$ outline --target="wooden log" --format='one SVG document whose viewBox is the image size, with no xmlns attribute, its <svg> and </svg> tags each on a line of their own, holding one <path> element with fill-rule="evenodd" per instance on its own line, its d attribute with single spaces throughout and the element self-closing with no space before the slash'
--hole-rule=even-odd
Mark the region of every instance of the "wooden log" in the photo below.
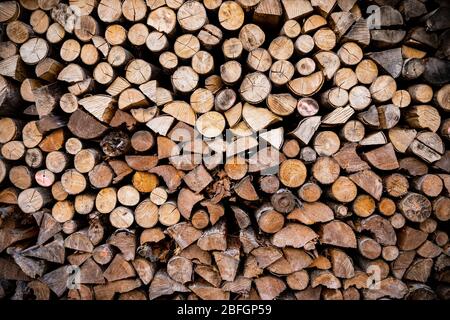
<svg viewBox="0 0 450 320">
<path fill-rule="evenodd" d="M 410 192 L 399 202 L 399 208 L 401 212 L 405 215 L 405 217 L 411 221 L 417 222 L 421 222 L 427 219 L 431 215 L 432 207 L 431 202 L 426 198 L 422 195 Z M 418 207 L 420 209 L 414 209 Z"/>
<path fill-rule="evenodd" d="M 339 150 L 340 144 L 340 140 L 337 134 L 331 131 L 320 131 L 315 137 L 313 143 L 315 150 L 319 156 L 331 156 Z"/>
<path fill-rule="evenodd" d="M 258 25 L 254 24 L 245 24 L 241 29 L 239 33 L 239 38 L 241 42 L 244 49 L 248 51 L 251 51 L 259 47 L 264 43 L 265 39 L 265 35 L 263 31 Z"/>
<path fill-rule="evenodd" d="M 60 42 L 64 39 L 65 33 L 63 26 L 56 22 L 52 24 L 51 24 L 47 30 L 46 35 L 46 39 L 52 44 L 56 44 Z"/>
<path fill-rule="evenodd" d="M 100 136 L 106 131 L 107 127 L 100 123 L 95 118 L 84 112 L 78 109 L 71 115 L 69 120 L 68 127 L 71 132 L 76 136 L 83 139 L 96 138 Z"/>
<path fill-rule="evenodd" d="M 387 101 L 392 98 L 396 90 L 396 83 L 394 79 L 392 77 L 388 76 L 380 76 L 375 79 L 370 88 L 370 91 L 372 95 L 373 99 L 379 102 L 383 102 Z"/>
<path fill-rule="evenodd" d="M 24 156 L 25 152 L 25 148 L 24 144 L 20 141 L 9 141 L 1 147 L 1 154 L 5 159 L 10 160 L 18 160 L 22 158 Z"/>
<path fill-rule="evenodd" d="M 437 91 L 434 96 L 434 99 L 437 103 L 443 110 L 448 111 L 450 108 L 448 102 L 447 102 L 445 97 L 449 95 L 448 94 L 450 86 L 446 85 L 445 85 Z"/>
<path fill-rule="evenodd" d="M 346 123 L 341 130 L 340 135 L 348 141 L 354 143 L 359 142 L 364 138 L 365 132 L 365 128 L 363 124 L 360 121 L 356 120 L 351 120 Z"/>
<path fill-rule="evenodd" d="M 197 119 L 196 124 L 196 128 L 202 135 L 206 137 L 211 138 L 215 137 L 222 133 L 225 128 L 225 119 L 220 113 L 213 111 L 204 114 Z"/>
<path fill-rule="evenodd" d="M 362 194 L 357 197 L 353 203 L 353 210 L 356 215 L 362 217 L 367 217 L 373 214 L 376 208 L 376 204 L 374 199 L 371 196 Z"/>
<path fill-rule="evenodd" d="M 93 36 L 98 35 L 99 31 L 99 27 L 98 23 L 92 16 L 88 15 L 84 16 L 79 17 L 79 27 L 74 29 L 74 32 L 78 39 L 84 42 L 86 42 L 90 41 L 93 37 Z"/>
<path fill-rule="evenodd" d="M 246 101 L 250 103 L 256 104 L 262 102 L 269 94 L 271 89 L 271 85 L 269 81 L 266 76 L 259 72 L 255 72 L 247 75 L 243 80 L 240 87 L 239 91 L 242 98 Z"/>
<path fill-rule="evenodd" d="M 358 64 L 355 70 L 356 75 L 359 81 L 364 84 L 370 84 L 377 78 L 378 74 L 378 70 L 377 66 L 372 60 L 368 59 L 364 59 L 359 63 Z"/>
<path fill-rule="evenodd" d="M 349 101 L 349 96 L 347 91 L 342 89 L 339 87 L 334 87 L 330 89 L 321 94 L 321 102 L 325 105 L 332 108 L 337 108 L 344 107 Z"/>
<path fill-rule="evenodd" d="M 5 77 L 0 76 L 0 87 L 1 91 L 0 98 L 0 102 L 2 103 L 2 107 L 0 109 L 0 113 L 2 116 L 9 115 L 13 114 L 15 110 L 14 107 L 16 104 L 20 102 L 20 96 L 17 88 L 4 78 Z"/>
<path fill-rule="evenodd" d="M 432 174 L 428 174 L 416 179 L 414 182 L 414 186 L 416 190 L 420 191 L 424 194 L 429 197 L 437 197 L 442 191 L 443 187 L 443 183 L 439 176 Z"/>
<path fill-rule="evenodd" d="M 209 216 L 207 212 L 203 210 L 197 210 L 192 216 L 191 221 L 193 226 L 198 229 L 203 229 L 207 227 L 209 223 Z"/>
<path fill-rule="evenodd" d="M 198 36 L 199 40 L 204 47 L 209 50 L 213 49 L 215 47 L 221 42 L 223 34 L 222 33 L 221 29 L 216 26 L 212 24 L 207 24 L 203 26 L 203 27 L 199 32 Z"/>
<path fill-rule="evenodd" d="M 187 1 L 178 9 L 177 14 L 177 20 L 182 29 L 188 32 L 193 32 L 198 30 L 202 28 L 207 21 L 206 10 L 202 4 L 195 1 Z"/>
<path fill-rule="evenodd" d="M 195 90 L 192 94 L 190 98 L 190 103 L 193 111 L 197 113 L 205 113 L 211 110 L 214 104 L 214 97 L 208 89 L 200 88 Z M 192 115 L 191 110 L 184 104 L 179 107 L 184 107 L 188 115 L 191 115 L 191 119 L 193 118 L 195 121 L 195 115 Z M 191 124 L 192 120 L 187 120 L 187 118 L 179 116 L 175 114 L 178 118 L 178 119 Z M 175 111 L 170 111 L 173 113 Z M 171 112 L 166 112 L 169 113 Z"/>
<path fill-rule="evenodd" d="M 100 153 L 95 149 L 85 149 L 80 151 L 75 155 L 74 162 L 75 169 L 79 171 L 81 173 L 86 173 L 90 172 L 99 161 L 100 159 Z"/>
<path fill-rule="evenodd" d="M 9 174 L 9 179 L 12 184 L 16 187 L 22 190 L 29 189 L 32 185 L 33 180 L 32 179 L 32 174 L 28 167 L 24 166 L 15 166 L 10 169 Z"/>
<path fill-rule="evenodd" d="M 339 165 L 333 158 L 327 157 L 319 157 L 313 166 L 312 173 L 315 179 L 316 179 L 322 184 L 330 184 L 334 182 L 339 177 L 340 169 Z"/>
<path fill-rule="evenodd" d="M 89 214 L 93 210 L 95 203 L 95 196 L 91 194 L 87 193 L 83 194 L 80 194 L 75 197 L 74 205 L 75 209 L 76 212 L 80 214 Z"/>
<path fill-rule="evenodd" d="M 51 188 L 53 198 L 59 201 L 63 201 L 67 199 L 68 195 L 68 194 L 64 189 L 61 182 L 59 181 L 58 181 L 53 184 L 52 185 L 52 190 Z"/>
<path fill-rule="evenodd" d="M 12 41 L 17 44 L 22 44 L 28 40 L 33 33 L 33 31 L 31 27 L 23 22 L 17 20 L 11 22 L 7 24 L 6 29 L 6 34 L 8 38 Z"/>
<path fill-rule="evenodd" d="M 311 74 L 311 75 L 294 79 L 288 82 L 288 88 L 295 94 L 299 96 L 310 96 L 314 94 L 319 91 L 322 86 L 324 82 L 324 76 L 322 71 L 318 71 Z"/>
<path fill-rule="evenodd" d="M 342 222 L 338 221 L 332 221 L 322 226 L 319 233 L 320 235 L 320 240 L 322 243 L 326 243 L 341 247 L 356 248 L 357 244 L 356 239 L 354 233 L 349 226 Z M 340 237 L 336 237 L 336 233 L 340 233 Z"/>
<path fill-rule="evenodd" d="M 338 55 L 343 64 L 346 65 L 351 66 L 356 65 L 361 61 L 363 57 L 363 53 L 361 48 L 356 43 L 352 42 L 345 42 L 337 52 Z"/>
<path fill-rule="evenodd" d="M 392 199 L 388 198 L 382 198 L 378 205 L 378 209 L 380 212 L 381 213 L 386 216 L 391 216 L 395 213 L 396 209 L 396 205 L 394 201 Z"/>
<path fill-rule="evenodd" d="M 161 32 L 155 31 L 151 32 L 150 32 L 146 39 L 146 45 L 147 47 L 151 52 L 158 53 L 162 51 L 167 49 L 169 44 L 168 45 L 168 40 L 165 34 Z"/>
<path fill-rule="evenodd" d="M 407 119 L 408 123 L 414 128 L 422 129 L 427 128 L 434 132 L 437 131 L 440 123 L 440 119 L 441 119 L 439 114 L 435 108 L 429 105 L 419 105 L 411 108 L 410 112 L 408 112 Z"/>
<path fill-rule="evenodd" d="M 290 81 L 294 74 L 294 66 L 289 61 L 283 60 L 279 60 L 274 63 L 271 67 L 269 75 L 270 79 L 275 86 L 280 86 L 284 85 L 289 81 Z"/>
<path fill-rule="evenodd" d="M 122 3 L 122 13 L 125 18 L 130 21 L 138 21 L 143 19 L 146 15 L 147 7 L 144 1 L 135 0 L 131 1 L 132 0 L 127 0 Z"/>
<path fill-rule="evenodd" d="M 51 201 L 50 193 L 46 189 L 42 188 L 31 188 L 23 191 L 19 194 L 18 200 L 18 204 L 21 210 L 26 213 L 31 213 L 35 212 L 39 210 Z"/>
<path fill-rule="evenodd" d="M 322 192 L 321 188 L 317 184 L 310 182 L 304 184 L 300 187 L 298 191 L 298 195 L 303 201 L 310 202 L 314 202 L 318 200 L 319 200 L 320 196 L 321 196 Z"/>
<path fill-rule="evenodd" d="M 299 160 L 292 159 L 281 162 L 279 173 L 278 175 L 281 183 L 288 187 L 295 188 L 300 186 L 304 183 L 307 174 L 305 165 Z"/>
<path fill-rule="evenodd" d="M 357 191 L 356 186 L 351 180 L 346 177 L 340 177 L 332 184 L 331 191 L 331 196 L 336 200 L 340 202 L 346 203 L 350 202 L 354 200 L 357 194 Z M 355 210 L 355 213 L 357 213 L 357 210 Z"/>
<path fill-rule="evenodd" d="M 331 208 L 324 204 L 320 202 L 314 202 L 312 203 L 307 203 L 300 207 L 293 210 L 288 216 L 289 219 L 297 220 L 302 223 L 309 225 L 320 222 L 327 222 L 331 220 L 333 216 L 333 212 Z"/>
<path fill-rule="evenodd" d="M 321 50 L 328 51 L 332 50 L 335 47 L 336 43 L 336 36 L 334 32 L 330 29 L 326 27 L 318 30 L 314 33 L 313 38 L 315 45 L 316 46 Z"/>
<path fill-rule="evenodd" d="M 415 58 L 412 58 L 405 60 L 402 71 L 402 77 L 408 80 L 411 80 L 419 78 L 424 72 L 425 70 L 425 63 L 421 59 Z"/>
<path fill-rule="evenodd" d="M 200 75 L 205 75 L 209 74 L 213 71 L 214 67 L 214 60 L 211 54 L 206 51 L 198 51 L 192 58 L 191 64 L 194 71 L 198 73 Z"/>
<path fill-rule="evenodd" d="M 313 37 L 309 35 L 300 35 L 295 42 L 294 45 L 296 52 L 303 56 L 309 53 L 313 50 L 315 45 Z"/>
<path fill-rule="evenodd" d="M 149 34 L 149 32 L 148 28 L 145 24 L 141 23 L 136 23 L 131 26 L 127 35 L 127 37 L 130 42 L 131 43 L 136 46 L 140 46 L 144 45 Z"/>
<path fill-rule="evenodd" d="M 365 5 L 353 0 L 240 0 L 236 1 L 116 0 L 70 0 L 67 4 L 54 0 L 2 1 L 0 15 L 5 36 L 0 46 L 0 182 L 3 186 L 0 195 L 0 249 L 12 257 L 1 260 L 0 295 L 24 300 L 32 293 L 36 299 L 62 298 L 75 299 L 230 299 L 323 299 L 327 300 L 447 298 L 446 286 L 449 245 L 445 224 L 448 220 L 450 153 L 446 151 L 450 122 L 446 119 L 448 88 L 447 6 L 442 0 L 431 4 L 415 0 L 374 0 Z M 69 264 L 80 267 L 80 287 L 67 290 Z M 370 281 L 375 269 L 381 272 L 375 289 Z M 15 292 L 9 292 L 12 281 L 17 281 Z M 149 293 L 141 288 L 149 284 Z"/>
<path fill-rule="evenodd" d="M 3 59 L 7 59 L 15 55 L 17 55 L 17 48 L 15 44 L 11 41 L 3 41 L 1 45 L 0 46 L 0 57 Z"/>
<path fill-rule="evenodd" d="M 174 44 L 174 52 L 179 58 L 184 60 L 192 58 L 193 55 L 200 50 L 200 43 L 197 37 L 194 36 L 189 34 L 184 34 L 177 38 Z"/>
<path fill-rule="evenodd" d="M 6 143 L 19 137 L 22 128 L 22 123 L 14 119 L 10 118 L 1 118 L 0 121 L 0 143 Z"/>
<path fill-rule="evenodd" d="M 62 45 L 60 51 L 60 55 L 62 59 L 68 62 L 74 61 L 80 54 L 81 50 L 81 46 L 80 46 L 79 42 L 73 39 L 67 39 Z"/>
<path fill-rule="evenodd" d="M 109 220 L 112 226 L 116 228 L 127 228 L 131 226 L 134 221 L 133 213 L 129 208 L 120 206 L 118 207 L 117 207 L 110 213 Z"/>
<path fill-rule="evenodd" d="M 365 159 L 373 166 L 378 169 L 383 170 L 393 170 L 399 168 L 399 165 L 396 158 L 394 149 L 391 143 L 373 150 L 369 152 L 364 154 Z"/>
<path fill-rule="evenodd" d="M 86 180 L 84 176 L 73 169 L 68 169 L 61 177 L 61 182 L 65 191 L 69 194 L 78 194 L 84 191 L 86 187 Z"/>
<path fill-rule="evenodd" d="M 182 66 L 177 69 L 171 77 L 172 83 L 174 90 L 184 94 L 191 92 L 196 89 L 198 84 L 199 78 L 198 74 L 190 67 L 186 66 Z"/>
<path fill-rule="evenodd" d="M 133 57 L 131 53 L 127 50 L 121 46 L 113 46 L 109 52 L 108 55 L 107 59 L 108 63 L 112 65 L 114 67 L 119 67 L 125 65 L 130 61 L 131 61 Z"/>
<path fill-rule="evenodd" d="M 3 76 L 8 77 L 10 77 L 15 80 L 21 81 L 25 79 L 26 77 L 25 69 L 24 64 L 19 55 L 20 54 L 15 54 L 5 59 L 0 62 L 1 69 L 0 74 L 2 77 L 4 79 Z M 2 88 L 6 87 L 5 80 L 2 80 Z M 2 95 L 5 96 L 5 93 Z"/>
<path fill-rule="evenodd" d="M 300 35 L 301 29 L 301 25 L 297 21 L 293 19 L 288 19 L 290 20 L 286 20 L 281 29 L 280 34 L 283 35 L 284 35 L 292 39 L 295 38 L 296 38 Z"/>
<path fill-rule="evenodd" d="M 435 151 L 435 149 L 442 151 L 442 141 L 433 134 L 431 133 L 427 133 L 425 138 L 421 141 L 415 140 L 411 143 L 410 148 L 411 152 L 418 156 L 422 159 L 428 162 L 435 162 L 441 158 L 440 153 Z M 424 135 L 423 133 L 420 135 Z"/>
<path fill-rule="evenodd" d="M 18 3 L 14 1 L 8 1 L 4 3 L 1 5 L 2 13 L 0 20 L 2 23 L 10 21 L 17 19 L 17 18 L 20 13 L 20 7 Z"/>
<path fill-rule="evenodd" d="M 306 57 L 304 58 L 303 58 L 296 63 L 295 67 L 297 71 L 300 75 L 305 76 L 309 75 L 315 71 L 316 65 L 313 59 Z"/>
<path fill-rule="evenodd" d="M 401 54 L 401 47 L 396 49 L 391 49 L 383 51 L 370 53 L 369 56 L 372 59 L 378 64 L 387 72 L 393 77 L 396 78 L 400 75 L 402 70 L 403 60 Z"/>
<path fill-rule="evenodd" d="M 36 172 L 35 177 L 36 182 L 41 186 L 44 187 L 49 187 L 53 185 L 55 181 L 55 175 L 52 171 L 45 169 L 44 169 Z"/>
<path fill-rule="evenodd" d="M 449 199 L 446 197 L 442 196 L 438 198 L 433 202 L 433 210 L 434 214 L 438 220 L 442 221 L 446 221 L 449 220 L 448 213 Z"/>
<path fill-rule="evenodd" d="M 281 16 L 283 11 L 282 12 L 282 7 L 280 1 L 269 0 L 265 0 L 259 2 L 254 11 L 253 16 L 253 20 L 258 23 L 262 25 L 269 26 L 277 26 L 280 21 Z"/>
<path fill-rule="evenodd" d="M 300 146 L 298 142 L 296 140 L 292 139 L 284 142 L 282 149 L 283 153 L 289 158 L 295 158 L 300 152 Z"/>
<path fill-rule="evenodd" d="M 151 12 L 148 17 L 147 22 L 148 25 L 154 28 L 158 31 L 169 35 L 173 33 L 175 29 L 176 21 L 177 23 L 177 18 L 174 11 L 167 7 L 161 7 Z M 185 9 L 184 15 L 189 12 L 189 6 L 187 11 Z"/>
<path fill-rule="evenodd" d="M 62 152 L 58 151 L 53 151 L 48 154 L 46 158 L 46 167 L 51 171 L 54 173 L 61 173 L 68 165 L 68 158 L 66 154 Z"/>
<path fill-rule="evenodd" d="M 71 113 L 75 112 L 78 108 L 78 101 L 76 96 L 71 93 L 66 93 L 62 95 L 59 102 L 60 107 L 63 111 L 67 113 Z"/>
<path fill-rule="evenodd" d="M 38 148 L 31 148 L 26 151 L 25 157 L 25 161 L 28 166 L 34 169 L 37 168 L 41 167 L 44 161 L 44 157 L 41 150 Z"/>
</svg>

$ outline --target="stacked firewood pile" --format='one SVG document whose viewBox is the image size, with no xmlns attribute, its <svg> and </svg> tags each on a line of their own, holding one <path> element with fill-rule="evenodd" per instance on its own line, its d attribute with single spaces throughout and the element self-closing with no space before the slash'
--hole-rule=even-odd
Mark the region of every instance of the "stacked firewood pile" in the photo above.
<svg viewBox="0 0 450 320">
<path fill-rule="evenodd" d="M 450 8 L 448 0 L 202 0 L 20 0 L 0 2 L 0 298 L 9 299 L 341 299 L 450 299 L 450 147 Z"/>
</svg>

